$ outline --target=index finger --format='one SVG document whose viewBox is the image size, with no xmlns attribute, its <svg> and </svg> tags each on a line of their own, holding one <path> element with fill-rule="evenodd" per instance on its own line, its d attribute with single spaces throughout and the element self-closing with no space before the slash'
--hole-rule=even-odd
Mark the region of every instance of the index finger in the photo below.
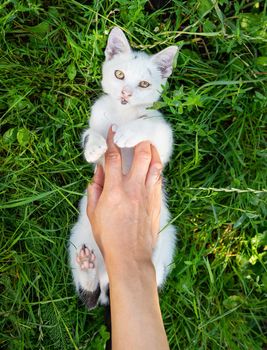
<svg viewBox="0 0 267 350">
<path fill-rule="evenodd" d="M 147 141 L 143 141 L 135 146 L 134 153 L 134 155 L 132 165 L 128 175 L 131 178 L 135 181 L 139 183 L 145 183 L 147 174 L 151 160 L 151 150 L 150 143 Z"/>
<path fill-rule="evenodd" d="M 111 127 L 110 127 L 108 132 L 107 139 L 107 146 L 108 146 L 107 150 L 105 154 L 105 185 L 113 185 L 120 182 L 122 178 L 122 165 L 121 154 L 119 149 L 115 144 L 113 140 L 114 132 L 113 132 Z"/>
</svg>

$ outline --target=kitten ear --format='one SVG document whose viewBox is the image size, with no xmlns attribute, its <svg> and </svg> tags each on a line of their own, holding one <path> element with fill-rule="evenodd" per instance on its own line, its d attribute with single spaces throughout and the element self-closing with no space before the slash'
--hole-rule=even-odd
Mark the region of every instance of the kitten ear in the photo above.
<svg viewBox="0 0 267 350">
<path fill-rule="evenodd" d="M 172 67 L 174 59 L 175 56 L 178 51 L 178 47 L 176 46 L 171 46 L 167 48 L 152 56 L 152 62 L 154 62 L 160 71 L 162 76 L 162 78 L 167 78 L 171 75 L 172 71 Z"/>
<path fill-rule="evenodd" d="M 111 31 L 108 38 L 107 46 L 105 50 L 105 52 L 106 60 L 110 60 L 117 54 L 122 53 L 126 53 L 126 54 L 131 52 L 131 48 L 126 37 L 121 29 L 117 27 L 114 27 Z"/>
</svg>

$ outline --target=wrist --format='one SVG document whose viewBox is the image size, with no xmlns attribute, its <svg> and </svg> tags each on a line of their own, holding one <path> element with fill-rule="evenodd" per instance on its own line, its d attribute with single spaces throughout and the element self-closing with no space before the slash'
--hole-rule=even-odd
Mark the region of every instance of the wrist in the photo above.
<svg viewBox="0 0 267 350">
<path fill-rule="evenodd" d="M 135 281 L 135 282 L 139 279 L 143 280 L 144 278 L 148 278 L 156 281 L 156 275 L 154 266 L 152 261 L 150 258 L 136 259 L 132 257 L 122 257 L 116 258 L 106 257 L 105 262 L 108 275 L 110 281 L 120 281 L 124 282 L 131 283 L 131 281 Z"/>
</svg>

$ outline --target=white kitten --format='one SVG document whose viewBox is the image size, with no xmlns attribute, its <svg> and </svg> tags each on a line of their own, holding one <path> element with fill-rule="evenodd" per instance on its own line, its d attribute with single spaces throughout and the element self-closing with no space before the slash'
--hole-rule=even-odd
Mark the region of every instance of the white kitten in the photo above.
<svg viewBox="0 0 267 350">
<path fill-rule="evenodd" d="M 131 165 L 133 154 L 133 147 L 140 142 L 147 140 L 156 146 L 163 164 L 167 163 L 171 155 L 173 142 L 171 129 L 158 111 L 148 109 L 153 103 L 159 99 L 163 86 L 172 72 L 172 66 L 174 57 L 177 52 L 177 47 L 173 46 L 167 48 L 157 54 L 150 56 L 142 52 L 136 52 L 132 50 L 124 34 L 119 28 L 115 27 L 110 33 L 105 53 L 106 59 L 103 65 L 103 74 L 102 85 L 105 95 L 101 96 L 93 105 L 89 122 L 90 127 L 85 131 L 82 137 L 85 158 L 89 163 L 103 162 L 103 156 L 107 148 L 106 141 L 108 129 L 112 124 L 116 124 L 117 128 L 113 141 L 121 148 L 123 164 L 123 172 L 127 173 Z M 95 307 L 99 301 L 103 304 L 108 303 L 108 278 L 102 255 L 93 237 L 91 226 L 86 213 L 87 199 L 85 195 L 80 202 L 80 215 L 71 232 L 69 248 L 70 260 L 76 290 L 89 309 Z M 170 216 L 165 201 L 165 197 L 163 192 L 160 224 L 163 229 L 159 235 L 158 241 L 153 254 L 153 262 L 155 267 L 158 287 L 162 285 L 169 271 L 169 266 L 172 262 L 175 245 L 175 228 L 168 224 Z"/>
</svg>

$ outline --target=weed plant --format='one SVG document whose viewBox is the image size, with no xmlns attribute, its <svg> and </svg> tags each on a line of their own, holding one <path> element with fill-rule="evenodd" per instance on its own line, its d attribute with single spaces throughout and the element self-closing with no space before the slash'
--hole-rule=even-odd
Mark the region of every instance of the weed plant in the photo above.
<svg viewBox="0 0 267 350">
<path fill-rule="evenodd" d="M 267 224 L 266 160 L 267 64 L 267 26 L 266 1 L 195 0 L 166 2 L 165 8 L 153 8 L 153 1 L 99 0 L 90 1 L 60 0 L 1 0 L 0 5 L 0 43 L 1 185 L 1 215 L 0 258 L 1 262 L 0 349 L 103 349 L 109 335 L 104 325 L 102 306 L 89 312 L 80 304 L 74 291 L 67 255 L 67 245 L 70 229 L 77 218 L 77 205 L 92 174 L 92 169 L 83 158 L 79 141 L 90 114 L 90 107 L 101 91 L 101 64 L 109 30 L 115 25 L 123 28 L 134 49 L 155 53 L 169 45 L 179 45 L 180 51 L 176 66 L 161 99 L 154 107 L 163 111 L 174 130 L 175 144 L 173 156 L 165 172 L 166 184 L 173 223 L 177 226 L 178 237 L 177 250 L 170 277 L 160 295 L 161 307 L 171 349 L 202 350 L 206 349 L 253 350 L 266 349 L 267 315 Z"/>
</svg>

